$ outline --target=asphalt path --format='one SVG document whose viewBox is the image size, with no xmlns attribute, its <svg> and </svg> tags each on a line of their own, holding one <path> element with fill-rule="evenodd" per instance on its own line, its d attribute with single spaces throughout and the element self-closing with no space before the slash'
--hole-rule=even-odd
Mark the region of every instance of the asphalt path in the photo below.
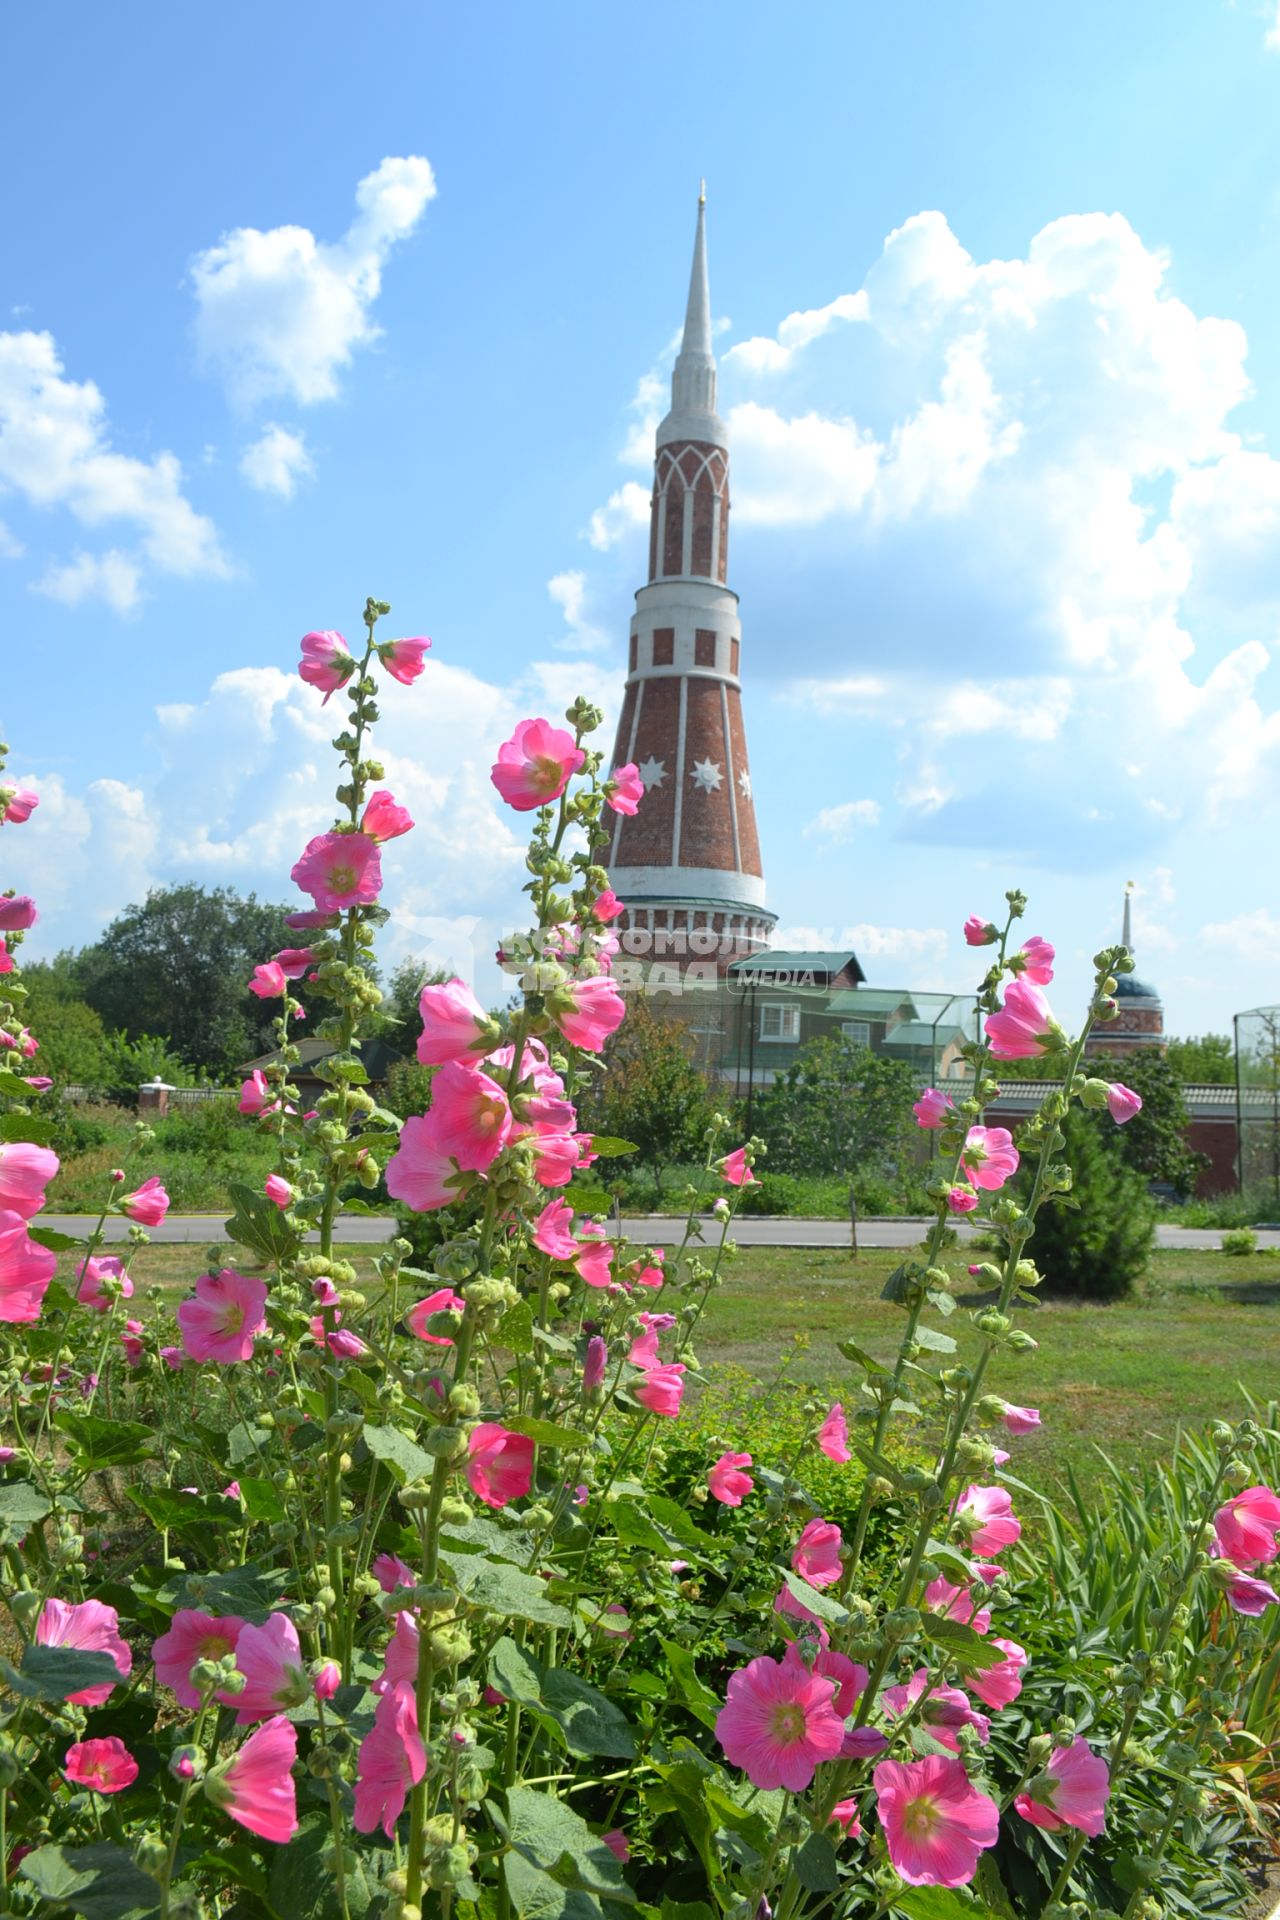
<svg viewBox="0 0 1280 1920">
<path fill-rule="evenodd" d="M 846 1221 L 774 1217 L 743 1217 L 734 1224 L 733 1237 L 740 1245 L 800 1248 L 848 1248 L 850 1227 Z M 149 1230 L 152 1241 L 163 1244 L 213 1245 L 226 1238 L 223 1215 L 171 1215 L 159 1226 Z M 867 1218 L 858 1222 L 858 1245 L 865 1248 L 896 1248 L 917 1245 L 930 1223 L 924 1218 Z M 624 1218 L 623 1231 L 634 1242 L 658 1246 L 678 1245 L 685 1232 L 684 1220 L 666 1215 Z M 392 1237 L 395 1223 L 385 1216 L 343 1215 L 335 1222 L 335 1240 L 348 1245 L 379 1245 Z M 1187 1228 L 1162 1223 L 1156 1229 L 1158 1247 L 1171 1250 L 1218 1250 L 1223 1230 Z M 40 1225 L 83 1238 L 95 1223 L 90 1216 L 41 1215 Z M 1257 1235 L 1259 1250 L 1280 1251 L 1280 1228 L 1258 1228 Z M 105 1223 L 105 1240 L 116 1243 L 127 1238 L 129 1222 L 114 1217 Z M 709 1216 L 703 1222 L 704 1237 L 711 1240 L 719 1231 Z M 972 1237 L 975 1230 L 962 1224 L 956 1228 L 962 1242 Z M 312 1232 L 306 1238 L 314 1245 L 319 1236 Z"/>
</svg>

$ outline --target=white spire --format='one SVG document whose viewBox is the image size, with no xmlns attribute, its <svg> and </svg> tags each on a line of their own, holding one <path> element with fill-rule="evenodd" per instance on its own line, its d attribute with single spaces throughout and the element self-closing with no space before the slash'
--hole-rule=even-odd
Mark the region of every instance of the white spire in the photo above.
<svg viewBox="0 0 1280 1920">
<path fill-rule="evenodd" d="M 1126 885 L 1124 898 L 1122 942 L 1132 958 L 1133 955 L 1133 944 L 1131 926 L 1131 898 L 1135 888 L 1135 884 L 1131 879 Z"/>
<path fill-rule="evenodd" d="M 659 432 L 659 442 L 682 438 L 709 440 L 724 445 L 724 430 L 716 415 L 716 365 L 712 350 L 712 331 L 705 229 L 705 180 L 700 187 L 696 232 L 682 345 L 673 370 L 671 411 Z M 691 421 L 690 416 L 704 416 L 700 421 Z"/>
</svg>

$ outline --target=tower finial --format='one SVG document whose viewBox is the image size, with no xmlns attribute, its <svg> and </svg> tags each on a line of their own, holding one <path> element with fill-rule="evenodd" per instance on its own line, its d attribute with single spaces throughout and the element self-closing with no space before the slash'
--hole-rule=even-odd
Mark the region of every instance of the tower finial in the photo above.
<svg viewBox="0 0 1280 1920">
<path fill-rule="evenodd" d="M 1131 923 L 1131 901 L 1137 884 L 1131 879 L 1125 885 L 1122 936 L 1122 942 L 1132 957 L 1133 947 Z"/>
<path fill-rule="evenodd" d="M 706 203 L 706 184 L 705 177 L 700 180 L 699 198 L 698 203 L 700 208 L 705 207 Z"/>
<path fill-rule="evenodd" d="M 712 331 L 706 245 L 705 184 L 703 180 L 699 197 L 695 240 L 682 342 L 673 372 L 672 395 L 672 414 L 683 417 L 693 413 L 714 415 L 716 398 L 716 370 L 712 347 Z M 710 438 L 715 436 L 705 434 L 697 437 Z"/>
</svg>

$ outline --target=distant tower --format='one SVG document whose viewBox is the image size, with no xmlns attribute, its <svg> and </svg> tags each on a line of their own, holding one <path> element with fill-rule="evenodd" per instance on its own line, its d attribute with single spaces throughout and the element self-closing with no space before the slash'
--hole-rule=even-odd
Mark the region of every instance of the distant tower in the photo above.
<svg viewBox="0 0 1280 1920">
<path fill-rule="evenodd" d="M 696 236 L 683 339 L 673 372 L 671 409 L 657 430 L 647 584 L 638 591 L 630 630 L 629 669 L 613 764 L 637 762 L 647 793 L 637 815 L 616 824 L 607 862 L 611 885 L 628 910 L 620 926 L 624 953 L 639 959 L 663 959 L 684 979 L 712 981 L 733 959 L 767 945 L 776 917 L 768 914 L 741 704 L 739 598 L 726 584 L 730 498 L 727 430 L 716 411 L 717 371 L 713 354 L 706 250 L 705 183 L 699 197 Z"/>
<path fill-rule="evenodd" d="M 1123 1055 L 1154 1046 L 1161 1050 L 1164 1046 L 1163 1006 L 1157 989 L 1135 972 L 1118 976 L 1115 997 L 1118 1009 L 1116 1017 L 1095 1027 L 1086 1048 L 1090 1055 L 1104 1054 Z M 1135 882 L 1129 881 L 1125 889 L 1121 942 L 1133 957 L 1131 905 Z"/>
</svg>

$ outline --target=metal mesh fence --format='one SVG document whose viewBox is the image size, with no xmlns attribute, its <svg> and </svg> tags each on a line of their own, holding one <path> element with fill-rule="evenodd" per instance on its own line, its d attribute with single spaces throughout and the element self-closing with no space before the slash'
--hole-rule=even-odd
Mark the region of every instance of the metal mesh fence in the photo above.
<svg viewBox="0 0 1280 1920">
<path fill-rule="evenodd" d="M 1239 1167 L 1241 1186 L 1246 1191 L 1261 1189 L 1273 1195 L 1280 1206 L 1280 1006 L 1268 1006 L 1237 1014 L 1234 1019 Z"/>
</svg>

